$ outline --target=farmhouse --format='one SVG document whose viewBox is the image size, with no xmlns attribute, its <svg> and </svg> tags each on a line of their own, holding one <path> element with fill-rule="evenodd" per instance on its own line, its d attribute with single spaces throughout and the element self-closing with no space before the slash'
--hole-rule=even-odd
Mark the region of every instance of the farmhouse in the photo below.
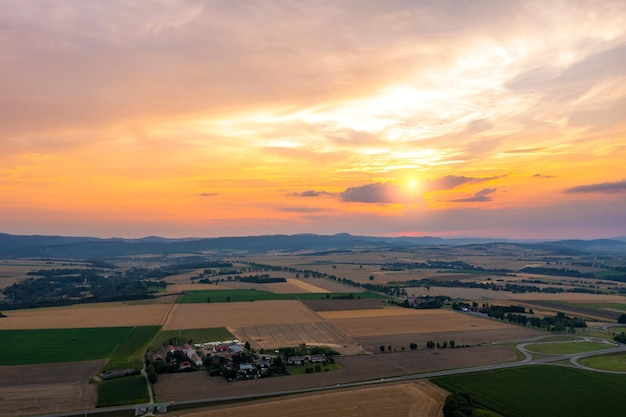
<svg viewBox="0 0 626 417">
<path fill-rule="evenodd" d="M 202 366 L 203 362 L 200 358 L 196 352 L 190 345 L 186 343 L 183 347 L 183 350 L 189 359 L 197 366 Z"/>
</svg>

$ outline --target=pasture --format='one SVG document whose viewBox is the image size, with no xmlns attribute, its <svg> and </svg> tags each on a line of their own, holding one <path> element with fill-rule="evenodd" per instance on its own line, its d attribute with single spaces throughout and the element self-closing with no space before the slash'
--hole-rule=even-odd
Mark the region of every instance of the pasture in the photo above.
<svg viewBox="0 0 626 417">
<path fill-rule="evenodd" d="M 150 335 L 155 334 L 158 328 L 154 327 L 145 328 L 125 327 L 111 327 L 107 328 L 50 329 L 30 330 L 6 330 L 0 331 L 1 348 L 4 354 L 0 356 L 0 365 L 13 365 L 84 361 L 98 359 L 113 358 L 117 361 L 125 363 L 131 359 Z"/>
<path fill-rule="evenodd" d="M 131 376 L 99 382 L 97 390 L 97 407 L 105 407 L 118 405 L 142 403 L 147 403 L 149 399 L 146 382 L 143 376 L 139 375 Z"/>
<path fill-rule="evenodd" d="M 558 366 L 530 366 L 497 371 L 437 378 L 431 381 L 451 392 L 468 392 L 473 401 L 483 407 L 508 417 L 558 417 L 589 416 L 620 417 L 624 415 L 622 398 L 623 388 L 626 384 L 626 375 L 609 374 Z"/>
<path fill-rule="evenodd" d="M 599 356 L 595 356 L 578 360 L 578 363 L 591 368 L 603 370 L 613 371 L 626 372 L 626 354 L 621 353 L 619 354 L 605 355 Z"/>
</svg>

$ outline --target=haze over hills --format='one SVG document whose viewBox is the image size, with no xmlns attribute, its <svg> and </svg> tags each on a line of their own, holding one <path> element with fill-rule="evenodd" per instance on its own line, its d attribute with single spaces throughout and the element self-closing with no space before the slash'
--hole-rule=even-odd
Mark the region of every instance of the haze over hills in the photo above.
<svg viewBox="0 0 626 417">
<path fill-rule="evenodd" d="M 602 254 L 626 254 L 626 241 L 614 239 L 544 241 L 527 241 L 499 239 L 477 238 L 404 237 L 388 237 L 356 236 L 344 233 L 332 235 L 301 234 L 293 235 L 270 235 L 237 237 L 193 238 L 171 239 L 152 236 L 138 239 L 49 236 L 32 235 L 32 236 L 0 234 L 0 257 L 30 257 L 82 259 L 150 254 L 194 253 L 204 251 L 243 251 L 251 253 L 262 253 L 270 251 L 306 251 L 310 252 L 336 250 L 344 250 L 354 248 L 381 249 L 388 248 L 405 248 L 419 246 L 439 246 L 490 245 L 498 243 L 505 243 L 527 247 L 550 249 L 560 251 Z"/>
</svg>

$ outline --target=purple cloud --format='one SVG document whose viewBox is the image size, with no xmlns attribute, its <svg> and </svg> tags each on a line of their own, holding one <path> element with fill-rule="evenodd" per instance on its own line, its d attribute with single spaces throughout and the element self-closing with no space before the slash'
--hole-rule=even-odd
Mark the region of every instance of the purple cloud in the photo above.
<svg viewBox="0 0 626 417">
<path fill-rule="evenodd" d="M 578 186 L 567 189 L 563 192 L 570 194 L 583 193 L 593 193 L 614 194 L 619 193 L 626 192 L 626 180 L 615 182 L 609 182 L 593 184 L 585 185 Z"/>
<path fill-rule="evenodd" d="M 339 194 L 341 200 L 345 202 L 353 202 L 372 203 L 387 204 L 400 203 L 399 195 L 397 186 L 390 182 L 384 183 L 374 183 L 356 187 L 351 187 Z"/>
</svg>

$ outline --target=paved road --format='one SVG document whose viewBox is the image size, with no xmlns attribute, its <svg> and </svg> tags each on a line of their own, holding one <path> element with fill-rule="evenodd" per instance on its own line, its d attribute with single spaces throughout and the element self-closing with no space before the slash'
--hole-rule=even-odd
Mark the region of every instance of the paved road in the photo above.
<svg viewBox="0 0 626 417">
<path fill-rule="evenodd" d="M 152 410 L 158 407 L 199 404 L 209 405 L 220 403 L 280 396 L 325 391 L 343 388 L 359 387 L 377 384 L 407 381 L 453 375 L 504 369 L 542 364 L 549 364 L 560 361 L 569 360 L 574 366 L 591 371 L 626 374 L 626 372 L 606 371 L 585 367 L 577 362 L 580 358 L 617 353 L 626 353 L 626 345 L 616 345 L 606 341 L 589 338 L 582 338 L 581 341 L 591 341 L 613 345 L 614 347 L 602 350 L 571 354 L 554 354 L 538 359 L 533 359 L 530 353 L 526 350 L 526 346 L 543 343 L 560 343 L 552 341 L 541 342 L 542 337 L 535 340 L 519 344 L 515 347 L 524 355 L 524 359 L 516 362 L 447 370 L 405 375 L 401 376 L 375 379 L 371 380 L 294 390 L 287 390 L 264 394 L 254 394 L 248 395 L 185 401 L 178 401 L 167 403 L 153 403 L 152 397 L 149 404 L 138 404 L 62 413 L 42 415 L 37 417 L 61 417 L 94 415 L 106 412 L 133 410 L 140 408 L 146 409 L 150 413 L 142 415 L 151 415 Z M 567 344 L 573 341 L 562 341 Z"/>
</svg>

